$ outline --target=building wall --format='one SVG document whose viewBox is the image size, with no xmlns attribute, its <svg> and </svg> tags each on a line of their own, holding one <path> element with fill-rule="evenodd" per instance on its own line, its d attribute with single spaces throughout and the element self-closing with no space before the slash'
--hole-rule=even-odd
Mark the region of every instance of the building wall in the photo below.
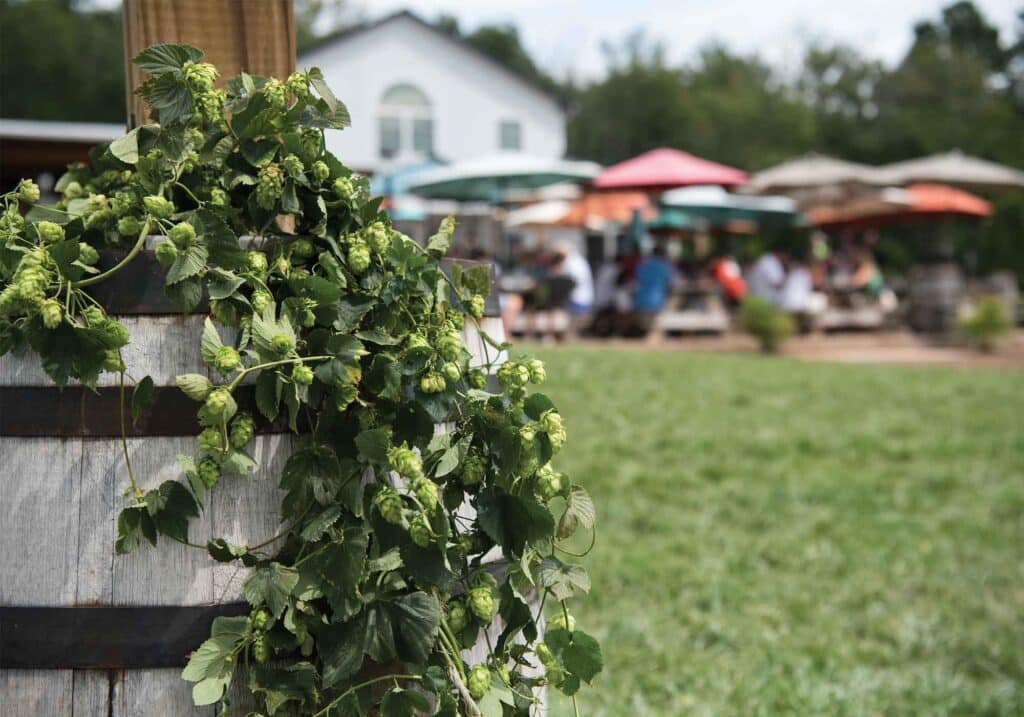
<svg viewBox="0 0 1024 717">
<path fill-rule="evenodd" d="M 433 108 L 433 135 L 434 155 L 448 162 L 499 153 L 499 126 L 502 119 L 519 121 L 521 129 L 521 153 L 559 159 L 565 152 L 565 116 L 556 101 L 494 63 L 422 26 L 412 18 L 400 17 L 372 29 L 346 37 L 300 56 L 299 67 L 319 66 L 333 91 L 349 108 L 353 126 L 342 131 L 327 131 L 327 147 L 349 166 L 368 172 L 388 164 L 379 154 L 380 141 L 378 123 L 380 101 L 386 90 L 396 84 L 408 83 L 422 90 Z"/>
</svg>

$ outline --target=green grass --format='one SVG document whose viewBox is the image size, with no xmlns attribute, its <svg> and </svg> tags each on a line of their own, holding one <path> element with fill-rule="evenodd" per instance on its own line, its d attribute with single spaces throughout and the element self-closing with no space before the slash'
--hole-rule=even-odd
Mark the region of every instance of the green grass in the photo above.
<svg viewBox="0 0 1024 717">
<path fill-rule="evenodd" d="M 606 670 L 580 698 L 581 713 L 591 717 L 633 715 L 1024 715 L 1024 374 L 920 368 L 810 364 L 770 358 L 705 356 L 627 349 L 557 348 L 536 350 L 548 364 L 548 392 L 566 418 L 570 440 L 555 464 L 591 490 L 599 510 L 600 530 L 596 549 L 585 561 L 594 583 L 591 596 L 574 607 L 580 626 L 603 640 Z M 573 713 L 564 700 L 552 712 L 559 717 Z"/>
</svg>

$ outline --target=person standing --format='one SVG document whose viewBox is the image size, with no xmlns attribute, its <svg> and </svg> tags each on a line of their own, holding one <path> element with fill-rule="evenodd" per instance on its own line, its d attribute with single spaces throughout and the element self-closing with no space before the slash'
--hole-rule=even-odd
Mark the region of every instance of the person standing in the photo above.
<svg viewBox="0 0 1024 717">
<path fill-rule="evenodd" d="M 786 272 L 781 252 L 777 250 L 773 250 L 762 255 L 755 263 L 749 273 L 747 281 L 747 288 L 750 293 L 770 301 L 778 307 L 781 303 L 781 291 L 786 278 Z"/>
<path fill-rule="evenodd" d="M 664 247 L 660 244 L 636 267 L 633 300 L 633 308 L 639 314 L 653 315 L 663 310 L 667 304 L 672 288 L 676 281 L 676 272 L 672 264 L 666 259 Z"/>
</svg>

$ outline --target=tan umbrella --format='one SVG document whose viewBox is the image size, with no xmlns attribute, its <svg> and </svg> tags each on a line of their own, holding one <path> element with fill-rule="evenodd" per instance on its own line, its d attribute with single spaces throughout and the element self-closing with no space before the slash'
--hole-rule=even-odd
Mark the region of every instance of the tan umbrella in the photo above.
<svg viewBox="0 0 1024 717">
<path fill-rule="evenodd" d="M 878 173 L 886 184 L 904 185 L 921 182 L 949 184 L 980 191 L 991 190 L 1024 189 L 1024 172 L 1014 168 L 964 154 L 957 149 L 950 152 L 937 154 L 922 158 L 894 163 L 879 168 Z"/>
<path fill-rule="evenodd" d="M 881 185 L 885 183 L 879 179 L 876 168 L 823 155 L 812 153 L 756 173 L 742 189 L 746 193 L 764 194 L 769 193 L 793 193 L 793 190 L 811 190 L 848 185 Z"/>
</svg>

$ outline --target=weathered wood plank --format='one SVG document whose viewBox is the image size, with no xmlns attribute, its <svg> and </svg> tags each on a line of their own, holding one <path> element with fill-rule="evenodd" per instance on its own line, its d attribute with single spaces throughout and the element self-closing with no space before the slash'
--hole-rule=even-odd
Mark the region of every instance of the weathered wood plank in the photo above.
<svg viewBox="0 0 1024 717">
<path fill-rule="evenodd" d="M 205 317 L 197 315 L 183 316 L 133 317 L 117 317 L 127 328 L 132 341 L 122 349 L 122 356 L 130 374 L 138 380 L 149 374 L 156 385 L 173 386 L 177 375 L 186 372 L 207 373 L 201 357 L 199 339 Z M 54 383 L 43 370 L 38 358 L 30 352 L 0 356 L 0 386 L 50 386 Z M 119 386 L 119 373 L 103 373 L 96 384 L 102 386 Z"/>
<path fill-rule="evenodd" d="M 33 717 L 52 716 L 57 717 L 72 716 L 72 670 L 52 670 L 48 671 L 28 670 L 0 670 L 0 707 L 4 717 Z"/>
</svg>

